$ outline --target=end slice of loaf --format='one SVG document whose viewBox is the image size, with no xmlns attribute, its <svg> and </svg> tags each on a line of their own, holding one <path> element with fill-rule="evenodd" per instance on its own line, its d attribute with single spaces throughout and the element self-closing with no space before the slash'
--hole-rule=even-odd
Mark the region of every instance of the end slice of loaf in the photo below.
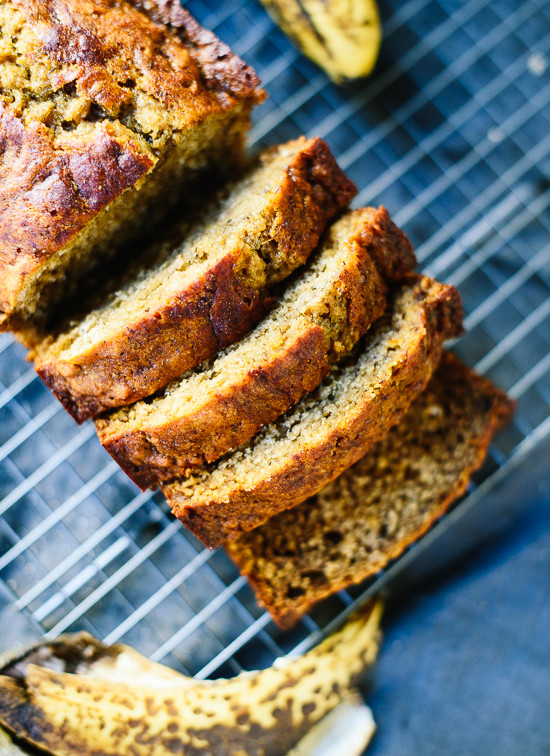
<svg viewBox="0 0 550 756">
<path fill-rule="evenodd" d="M 399 420 L 419 393 L 424 389 L 441 357 L 443 342 L 461 332 L 462 310 L 459 294 L 455 289 L 425 277 L 409 274 L 405 283 L 396 289 L 386 315 L 372 327 L 358 350 L 336 367 L 317 389 L 247 443 L 204 470 L 189 477 L 164 484 L 162 488 L 175 515 L 209 546 L 217 546 L 257 526 L 276 513 L 296 505 L 312 495 L 356 461 Z"/>
<path fill-rule="evenodd" d="M 4 0 L 0 5 L 0 290 L 0 330 L 25 330 L 26 320 L 48 309 L 84 271 L 128 240 L 139 236 L 182 198 L 184 189 L 208 165 L 226 175 L 242 167 L 251 106 L 264 98 L 254 72 L 186 14 L 187 34 L 174 24 L 166 25 L 154 20 L 127 1 L 95 0 L 38 0 L 31 2 Z"/>
<path fill-rule="evenodd" d="M 215 460 L 232 448 L 243 443 L 297 402 L 304 394 L 313 390 L 328 373 L 332 364 L 349 352 L 371 324 L 382 315 L 386 305 L 386 279 L 400 279 L 415 266 L 414 252 L 405 235 L 394 225 L 385 209 L 366 208 L 348 212 L 329 229 L 315 258 L 286 291 L 277 305 L 261 323 L 240 342 L 221 353 L 213 362 L 202 365 L 168 386 L 162 394 L 151 401 L 142 401 L 96 420 L 99 440 L 123 468 L 143 489 Z"/>
<path fill-rule="evenodd" d="M 183 241 L 166 257 L 166 244 L 160 246 L 157 263 L 145 269 L 77 323 L 52 339 L 47 337 L 33 352 L 36 370 L 67 409 L 80 422 L 107 409 L 127 404 L 152 394 L 167 383 L 244 335 L 263 315 L 271 301 L 269 289 L 306 261 L 331 217 L 350 201 L 356 189 L 340 170 L 323 140 L 302 138 L 264 153 L 259 165 L 233 187 L 224 200 L 191 228 L 183 224 Z"/>
<path fill-rule="evenodd" d="M 311 498 L 294 508 L 275 516 L 260 527 L 227 544 L 228 553 L 251 582 L 259 600 L 281 627 L 288 628 L 323 598 L 374 575 L 424 534 L 465 489 L 471 474 L 482 465 L 491 438 L 512 415 L 514 404 L 488 381 L 475 374 L 450 355 L 446 354 L 427 388 L 411 406 L 407 415 L 357 463 Z"/>
</svg>

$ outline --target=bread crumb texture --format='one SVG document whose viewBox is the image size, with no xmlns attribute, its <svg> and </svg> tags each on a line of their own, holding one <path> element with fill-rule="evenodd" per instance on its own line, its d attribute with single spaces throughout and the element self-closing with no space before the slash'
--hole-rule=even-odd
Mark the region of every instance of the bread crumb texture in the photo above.
<svg viewBox="0 0 550 756">
<path fill-rule="evenodd" d="M 467 368 L 451 355 L 445 355 L 429 386 L 412 405 L 406 416 L 358 462 L 301 505 L 277 515 L 256 529 L 227 544 L 227 551 L 251 582 L 259 599 L 282 627 L 289 627 L 321 599 L 377 573 L 426 531 L 464 491 L 471 474 L 481 466 L 492 437 L 511 416 L 515 405 L 503 393 Z"/>
<path fill-rule="evenodd" d="M 330 227 L 314 257 L 286 289 L 274 308 L 250 334 L 218 355 L 215 360 L 204 363 L 168 386 L 161 394 L 149 401 L 142 401 L 99 419 L 96 423 L 100 440 L 131 477 L 143 487 L 189 472 L 195 467 L 214 461 L 228 450 L 241 444 L 299 400 L 303 394 L 313 390 L 336 362 L 352 349 L 357 341 L 383 312 L 386 305 L 386 280 L 402 277 L 416 262 L 407 238 L 391 221 L 385 208 L 364 208 L 346 213 Z"/>
<path fill-rule="evenodd" d="M 394 292 L 388 312 L 371 329 L 350 356 L 336 366 L 318 388 L 243 445 L 220 460 L 186 479 L 177 479 L 164 485 L 163 489 L 175 514 L 209 546 L 217 545 L 259 525 L 275 513 L 300 503 L 356 461 L 399 420 L 415 397 L 423 390 L 441 357 L 443 341 L 461 333 L 462 311 L 459 293 L 452 287 L 440 284 L 429 278 L 410 274 Z"/>
<path fill-rule="evenodd" d="M 135 266 L 127 280 L 113 293 L 111 289 L 99 307 L 96 302 L 86 315 L 52 339 L 48 337 L 36 347 L 33 356 L 38 373 L 79 422 L 112 407 L 122 406 L 154 393 L 170 381 L 243 336 L 261 318 L 271 303 L 271 289 L 305 261 L 316 245 L 331 217 L 349 202 L 356 189 L 338 167 L 327 145 L 320 139 L 299 139 L 266 151 L 242 180 L 224 189 L 216 203 L 199 216 L 180 222 L 166 232 L 167 240 L 146 251 L 147 266 Z"/>
</svg>

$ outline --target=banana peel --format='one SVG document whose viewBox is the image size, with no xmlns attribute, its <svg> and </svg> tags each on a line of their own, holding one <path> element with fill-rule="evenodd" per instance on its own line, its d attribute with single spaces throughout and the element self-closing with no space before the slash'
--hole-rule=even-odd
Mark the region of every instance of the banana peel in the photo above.
<svg viewBox="0 0 550 756">
<path fill-rule="evenodd" d="M 11 659 L 0 669 L 0 725 L 20 739 L 57 756 L 165 756 L 169 754 L 213 754 L 221 756 L 284 756 L 322 718 L 349 697 L 349 693 L 376 658 L 380 636 L 379 625 L 382 608 L 379 602 L 369 604 L 320 645 L 298 658 L 279 660 L 270 668 L 216 681 L 196 681 L 150 661 L 123 644 L 105 647 L 87 634 L 68 636 L 30 651 L 23 658 Z"/>
<path fill-rule="evenodd" d="M 341 702 L 312 728 L 286 756 L 333 756 L 337 753 L 347 756 L 362 756 L 376 729 L 371 710 L 365 704 L 360 694 L 356 691 L 350 690 L 343 698 Z"/>
<path fill-rule="evenodd" d="M 366 76 L 372 71 L 377 59 L 382 37 L 382 30 L 378 10 L 375 0 L 261 0 L 275 21 L 305 55 L 326 71 L 333 81 L 337 83 Z"/>
</svg>

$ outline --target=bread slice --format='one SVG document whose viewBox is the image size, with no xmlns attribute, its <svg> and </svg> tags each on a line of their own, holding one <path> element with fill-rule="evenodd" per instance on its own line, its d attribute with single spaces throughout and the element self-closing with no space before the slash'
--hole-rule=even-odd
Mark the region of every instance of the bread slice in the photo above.
<svg viewBox="0 0 550 756">
<path fill-rule="evenodd" d="M 370 330 L 360 348 L 333 370 L 320 386 L 272 424 L 261 431 L 249 442 L 207 468 L 185 479 L 181 478 L 162 486 L 174 514 L 209 546 L 215 546 L 259 525 L 274 514 L 302 502 L 356 461 L 400 419 L 416 396 L 424 389 L 441 356 L 442 342 L 460 333 L 462 316 L 460 298 L 456 289 L 410 273 L 405 282 L 395 291 L 387 314 Z"/>
<path fill-rule="evenodd" d="M 69 411 L 80 422 L 107 409 L 127 404 L 152 394 L 167 383 L 244 335 L 263 315 L 271 301 L 269 290 L 306 260 L 332 216 L 348 203 L 356 189 L 338 168 L 326 144 L 320 139 L 306 140 L 302 138 L 265 152 L 259 164 L 191 228 L 185 221 L 179 229 L 168 232 L 169 241 L 146 253 L 147 259 L 158 257 L 156 263 L 143 269 L 86 316 L 57 335 L 43 340 L 33 351 L 36 370 Z M 184 238 L 173 250 L 172 237 Z"/>
<path fill-rule="evenodd" d="M 314 496 L 293 509 L 280 513 L 258 528 L 227 544 L 227 552 L 251 582 L 259 600 L 281 627 L 288 628 L 323 598 L 374 575 L 425 533 L 429 528 L 464 491 L 472 473 L 481 466 L 492 437 L 511 416 L 514 404 L 488 381 L 475 374 L 450 355 L 445 355 L 426 390 L 413 403 L 407 415 L 359 461 Z"/>
<path fill-rule="evenodd" d="M 244 145 L 251 107 L 264 98 L 254 72 L 186 14 L 188 32 L 154 21 L 126 0 L 37 0 L 33 2 L 2 0 L 0 14 L 0 330 L 25 330 L 25 321 L 35 313 L 38 319 L 91 265 L 150 228 L 171 207 L 183 200 L 192 180 L 209 165 L 229 176 L 244 163 Z"/>
<path fill-rule="evenodd" d="M 405 235 L 394 225 L 385 209 L 366 208 L 348 212 L 329 229 L 317 254 L 307 269 L 289 286 L 277 305 L 259 326 L 240 342 L 171 384 L 153 400 L 145 400 L 98 419 L 96 425 L 100 441 L 123 468 L 143 489 L 215 460 L 230 449 L 243 443 L 298 401 L 305 393 L 313 390 L 329 371 L 331 365 L 352 349 L 358 339 L 385 310 L 387 289 L 384 279 L 400 279 L 415 266 L 414 252 Z"/>
</svg>

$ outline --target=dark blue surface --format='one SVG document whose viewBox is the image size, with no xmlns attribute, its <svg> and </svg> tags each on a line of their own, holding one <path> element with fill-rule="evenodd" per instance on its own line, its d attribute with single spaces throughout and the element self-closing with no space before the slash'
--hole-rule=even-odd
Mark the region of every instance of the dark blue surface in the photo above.
<svg viewBox="0 0 550 756">
<path fill-rule="evenodd" d="M 427 573 L 427 565 L 447 562 L 445 551 L 459 552 L 431 577 L 415 575 L 415 565 L 393 590 L 385 620 L 385 636 L 373 689 L 368 697 L 378 725 L 378 733 L 368 752 L 372 756 L 404 756 L 408 754 L 463 756 L 476 755 L 542 756 L 550 751 L 550 447 L 549 443 L 486 501 L 450 531 L 447 544 L 436 541 L 424 561 L 423 572 Z M 461 551 L 459 541 L 472 545 Z"/>
</svg>

